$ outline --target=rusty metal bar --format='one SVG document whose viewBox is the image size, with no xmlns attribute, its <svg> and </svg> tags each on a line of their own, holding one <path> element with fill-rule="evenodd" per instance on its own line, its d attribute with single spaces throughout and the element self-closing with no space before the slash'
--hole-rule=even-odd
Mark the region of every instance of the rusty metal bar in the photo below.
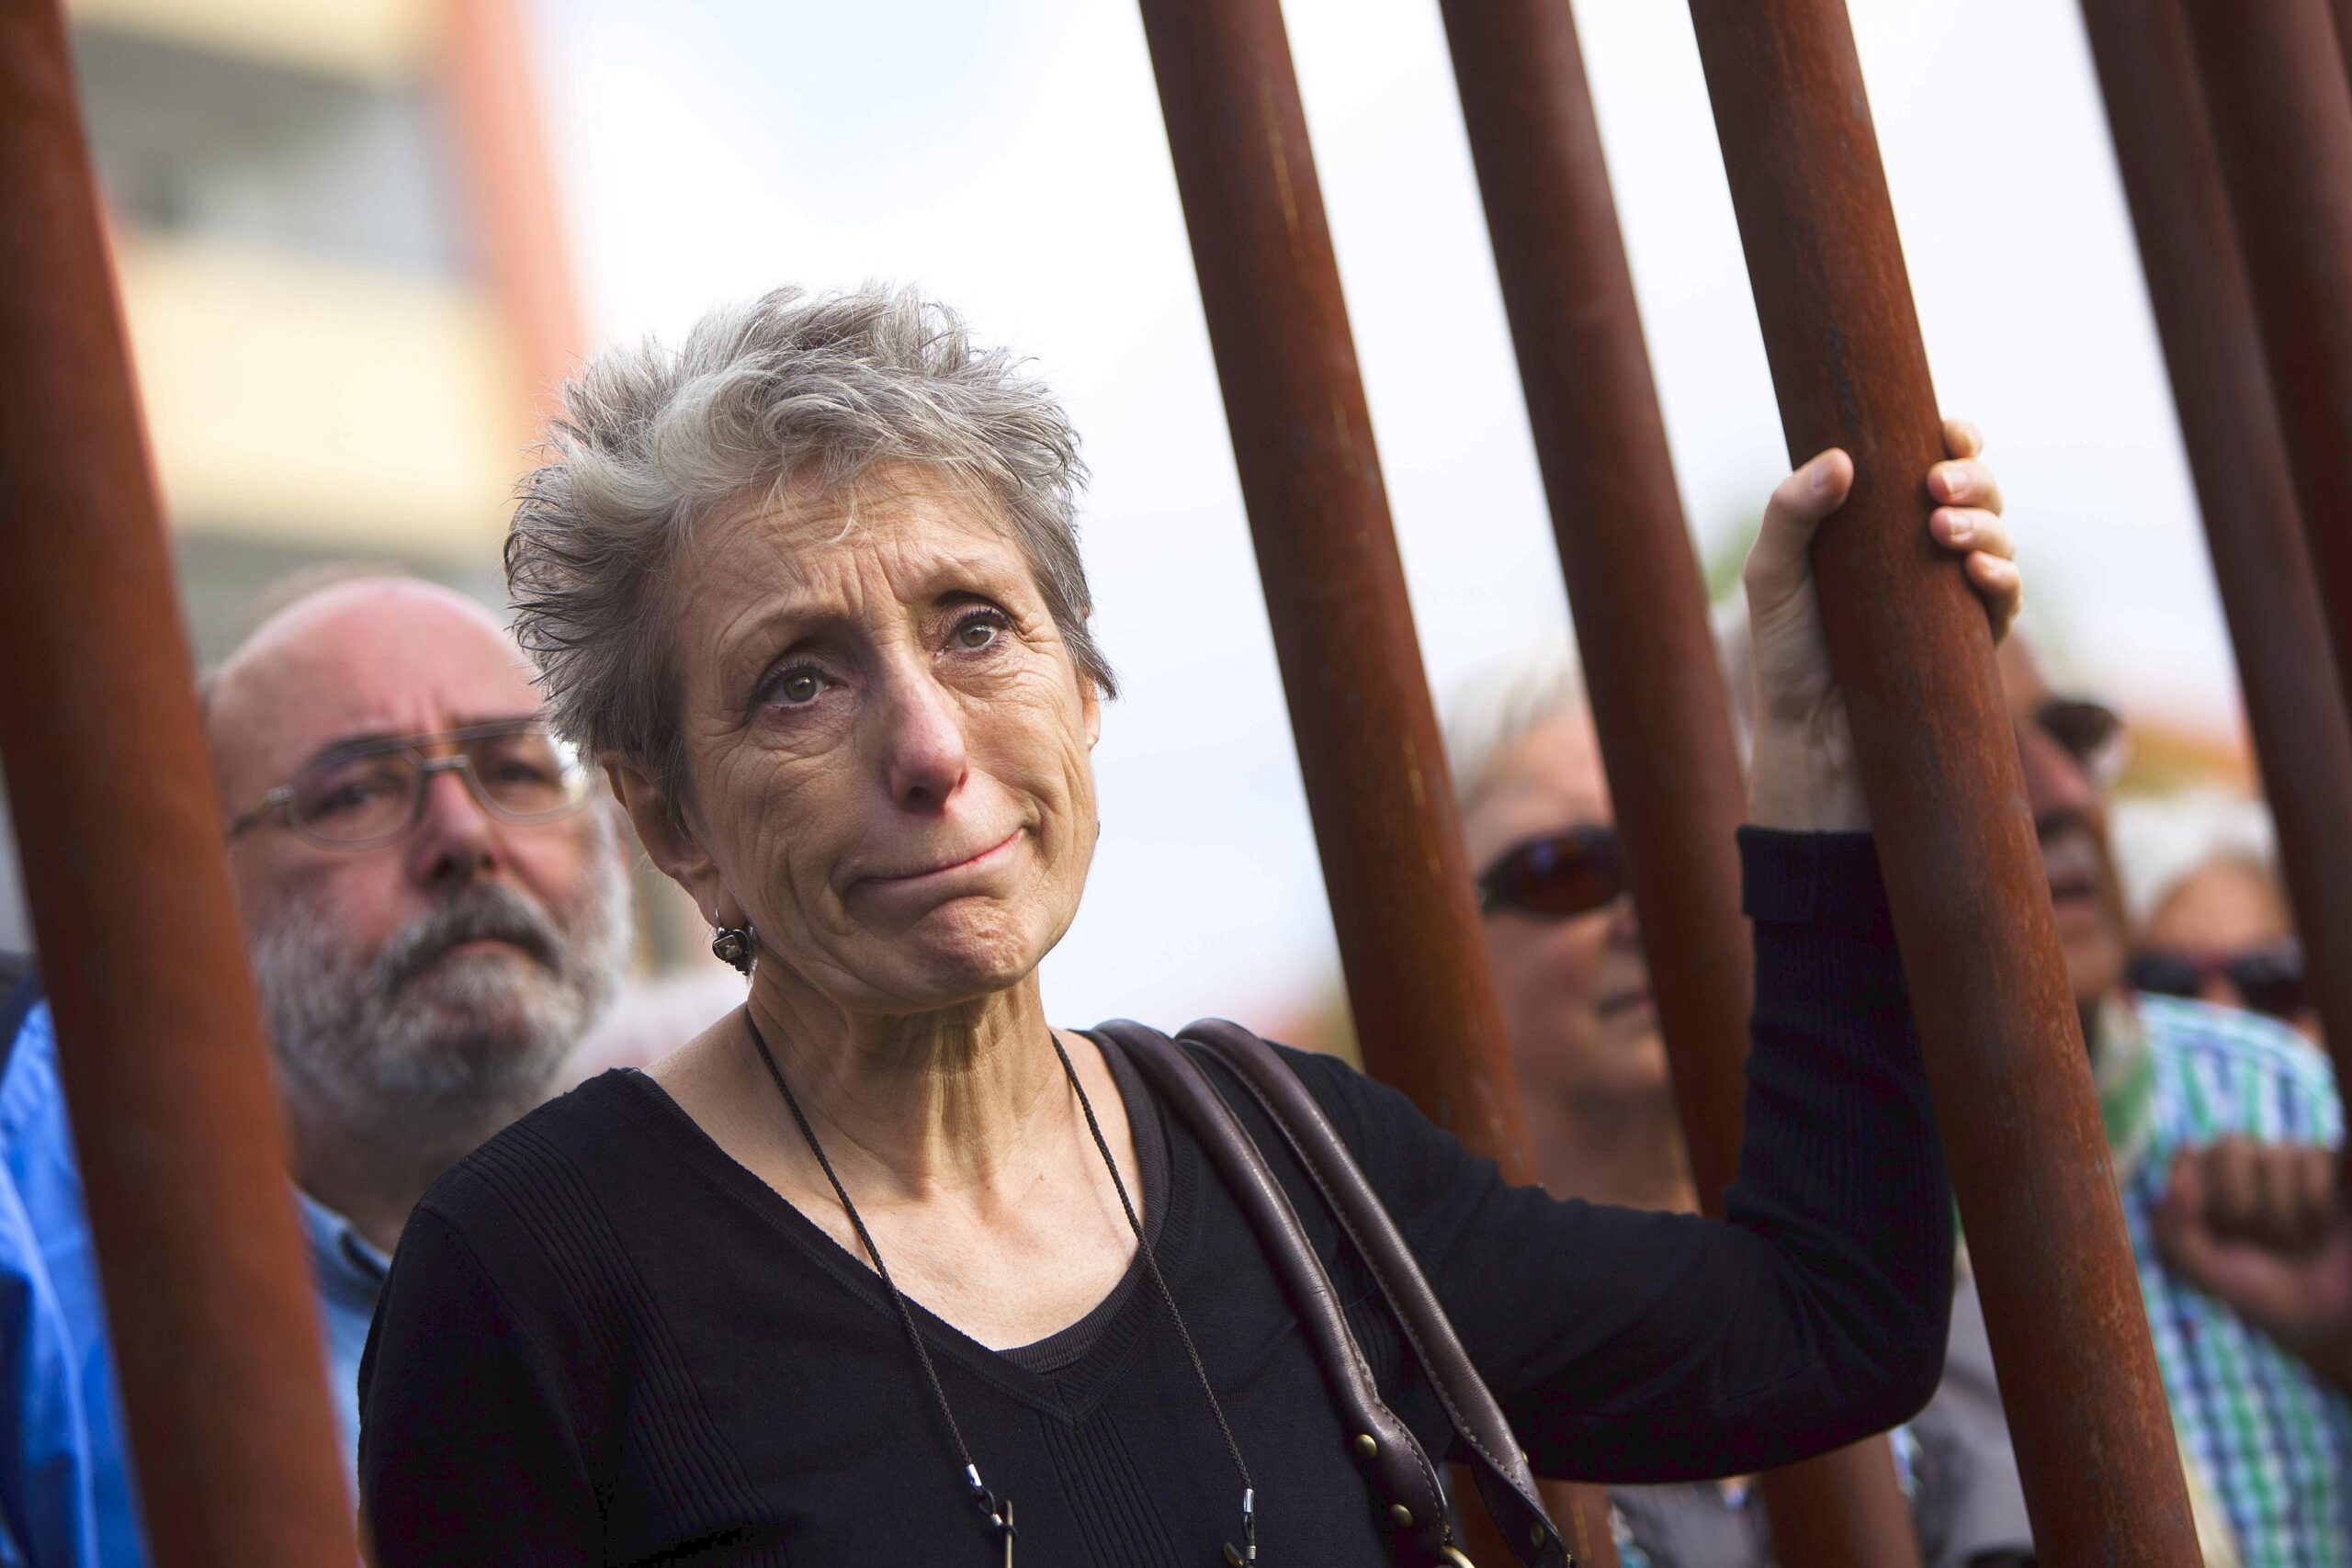
<svg viewBox="0 0 2352 1568">
<path fill-rule="evenodd" d="M 1826 633 L 1849 712 L 1947 1153 L 1983 1296 L 2040 1557 L 2056 1568 L 2119 1562 L 2189 1567 L 2200 1561 L 2096 1104 L 1984 617 L 1955 565 L 1928 539 L 1923 475 L 1944 456 L 1938 412 L 1851 34 L 1842 0 L 1692 0 L 1690 7 L 1792 457 L 1841 446 L 1856 461 L 1855 490 L 1814 548 Z"/>
<path fill-rule="evenodd" d="M 168 1568 L 308 1567 L 352 1560 L 355 1535 L 321 1371 L 316 1314 L 299 1244 L 280 1119 L 235 918 L 162 522 L 150 472 L 57 0 L 0 2 L 0 739 L 27 891 L 42 954 L 153 1558 Z"/>
<path fill-rule="evenodd" d="M 2231 630 L 2250 728 L 2282 845 L 2280 860 L 2328 1041 L 2352 1043 L 2352 880 L 2342 874 L 2352 863 L 2352 720 L 2347 718 L 2250 299 L 2183 17 L 2174 5 L 2133 0 L 2081 0 L 2203 517 L 2217 584 Z"/>
<path fill-rule="evenodd" d="M 2332 10 L 2339 48 L 2346 65 L 2348 79 L 2352 79 L 2352 0 L 2333 0 Z"/>
<path fill-rule="evenodd" d="M 2254 7 L 2179 0 L 2188 39 L 2267 370 L 2270 397 L 2250 406 L 2276 416 L 2330 636 L 2339 716 L 2352 694 L 2352 93 L 2326 0 L 2271 0 Z M 2300 825 L 2314 836 L 2308 846 L 2289 840 L 2282 775 L 2268 773 L 2290 876 L 2300 862 L 2303 876 L 2290 885 L 2302 922 L 2306 884 L 2323 884 L 2324 897 L 2342 900 L 2345 860 L 2312 858 L 2344 847 L 2338 825 L 2322 818 Z M 2301 704 L 2314 699 L 2314 671 L 2262 671 L 2288 683 L 2262 694 L 2285 734 L 2318 729 Z M 2243 590 L 2257 595 L 2246 612 L 2257 621 L 2300 615 L 2300 602 L 2272 603 L 2275 577 Z M 2336 1007 L 2350 980 L 2312 945 L 2312 972 Z M 2330 1017 L 2326 1040 L 2341 1081 L 2352 1074 L 2352 1041 Z M 2302 928 L 2307 944 L 2335 935 L 2338 905 L 2331 904 L 2318 924 Z M 2222 484 L 2245 487 L 2233 451 Z M 2248 668 L 2245 682 L 2251 716 L 2258 672 Z M 2243 660 L 2254 648 L 2239 633 L 2234 605 L 2231 619 Z M 2338 776 L 2303 781 L 2304 787 L 2343 788 Z M 2270 654 L 2282 661 L 2308 657 L 2298 645 Z M 2271 570 L 2283 573 L 2293 556 L 2279 551 Z M 2304 740 L 2324 746 L 2328 736 L 2305 734 Z M 2211 257 L 2180 258 L 2187 267 Z"/>
<path fill-rule="evenodd" d="M 1518 1181 L 1534 1179 L 1505 1026 L 1487 959 L 1455 803 L 1426 682 L 1278 0 L 1144 0 L 1140 3 L 1364 1064 Z M 1582 1562 L 1615 1563 L 1598 1488 L 1578 1488 L 1584 1506 L 1560 1523 Z M 1475 1560 L 1510 1561 L 1498 1542 L 1470 1550 Z"/>
<path fill-rule="evenodd" d="M 1704 1210 L 1717 1216 L 1738 1160 L 1753 978 L 1749 932 L 1741 910 L 1736 830 L 1746 816 L 1745 788 L 1701 576 L 1679 498 L 1573 16 L 1565 0 L 1440 0 L 1617 818 L 1695 1183 Z M 1765 1477 L 1776 1554 L 1784 1562 L 1883 1568 L 1919 1562 L 1916 1536 L 1885 1440 L 1879 1438 Z"/>
</svg>

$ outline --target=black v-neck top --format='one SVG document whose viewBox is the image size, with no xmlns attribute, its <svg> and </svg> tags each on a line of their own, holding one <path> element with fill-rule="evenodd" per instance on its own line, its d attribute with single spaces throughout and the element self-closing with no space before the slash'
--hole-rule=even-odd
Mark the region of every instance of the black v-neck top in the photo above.
<svg viewBox="0 0 2352 1568">
<path fill-rule="evenodd" d="M 360 1476 L 381 1564 L 790 1563 L 799 1568 L 989 1565 L 1001 1560 L 963 1491 L 952 1447 L 876 1275 L 711 1142 L 649 1077 L 616 1071 L 530 1114 L 451 1170 L 420 1203 L 401 1243 L 360 1372 Z M 1606 1208 L 1510 1187 L 1395 1093 L 1327 1057 L 1288 1055 L 1393 1213 L 1542 1474 L 1647 1483 L 1754 1472 L 1892 1427 L 1926 1403 L 1939 1373 L 1950 1293 L 1951 1204 L 1871 848 L 1866 838 L 1747 831 L 1741 836 L 1758 975 L 1743 1156 L 1724 1221 Z M 988 1482 L 1017 1503 L 1023 1564 L 1211 1568 L 1238 1530 L 1238 1482 L 1159 1292 L 1132 1270 L 1100 1309 L 1039 1345 L 999 1354 L 914 1306 L 962 1429 Z M 1261 1561 L 1275 1566 L 1386 1563 L 1394 1553 L 1310 1351 L 1246 1224 L 1186 1125 L 1122 1077 L 1139 1151 L 1157 1142 L 1165 1166 L 1146 1156 L 1147 1211 L 1160 1261 L 1257 1483 Z M 1260 1143 L 1329 1267 L 1385 1398 L 1434 1454 L 1453 1446 L 1443 1414 L 1313 1188 L 1248 1094 L 1200 1055 Z"/>
</svg>

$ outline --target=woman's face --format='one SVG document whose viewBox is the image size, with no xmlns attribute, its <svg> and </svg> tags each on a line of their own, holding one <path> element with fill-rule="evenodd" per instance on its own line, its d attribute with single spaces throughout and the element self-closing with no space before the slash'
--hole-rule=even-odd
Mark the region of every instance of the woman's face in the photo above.
<svg viewBox="0 0 2352 1568">
<path fill-rule="evenodd" d="M 1483 923 L 1522 1087 L 1527 1093 L 1576 1103 L 1589 1111 L 1661 1101 L 1670 1089 L 1667 1061 L 1630 897 L 1621 896 L 1599 911 L 1552 919 L 1510 910 L 1488 913 Z M 1606 827 L 1615 820 L 1591 720 L 1577 713 L 1555 716 L 1534 726 L 1494 764 L 1491 777 L 1464 809 L 1464 834 L 1474 870 L 1482 870 L 1524 839 L 1576 827 Z"/>
<path fill-rule="evenodd" d="M 954 1006 L 1012 986 L 1028 976 L 1073 919 L 1097 834 L 1090 751 L 1098 731 L 1098 695 L 1075 667 L 1019 547 L 984 506 L 917 469 L 882 469 L 835 495 L 789 491 L 710 520 L 689 542 L 672 588 L 688 785 L 684 834 L 664 863 L 711 916 L 756 927 L 760 957 L 849 1012 L 896 1014 Z"/>
</svg>

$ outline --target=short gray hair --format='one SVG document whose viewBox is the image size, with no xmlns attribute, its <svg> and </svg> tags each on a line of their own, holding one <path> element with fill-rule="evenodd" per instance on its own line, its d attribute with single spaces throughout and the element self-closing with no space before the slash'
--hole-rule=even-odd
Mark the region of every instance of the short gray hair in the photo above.
<svg viewBox="0 0 2352 1568">
<path fill-rule="evenodd" d="M 2286 899 L 2271 813 L 2262 799 L 2230 789 L 2208 785 L 2154 797 L 2130 797 L 2115 802 L 2109 809 L 2109 835 L 2132 926 L 2143 929 L 2167 898 L 2192 875 L 2221 861 L 2248 867 L 2270 885 L 2284 907 Z"/>
<path fill-rule="evenodd" d="M 675 805 L 684 777 L 665 591 L 679 547 L 699 520 L 763 487 L 810 481 L 822 492 L 853 484 L 878 464 L 918 463 L 974 489 L 1001 511 L 1084 679 L 1114 696 L 1114 676 L 1088 628 L 1092 604 L 1078 547 L 1075 507 L 1086 476 L 1075 434 L 1059 404 L 1008 350 L 978 346 L 955 311 L 910 289 L 871 286 L 820 297 L 793 287 L 707 314 L 674 352 L 651 340 L 600 354 L 561 389 L 562 412 L 546 433 L 547 460 L 523 480 L 504 558 L 518 640 L 538 666 L 553 725 L 593 754 L 616 753 L 651 771 Z"/>
<path fill-rule="evenodd" d="M 1452 691 L 1443 711 L 1443 740 L 1458 801 L 1465 810 L 1493 782 L 1502 761 L 1529 734 L 1555 716 L 1582 716 L 1589 712 L 1587 692 L 1575 646 L 1565 634 L 1543 640 L 1510 659 L 1476 670 Z"/>
<path fill-rule="evenodd" d="M 1513 657 L 1474 672 L 1454 689 L 1443 710 L 1444 743 L 1458 801 L 1465 807 L 1491 784 L 1503 761 L 1530 733 L 1556 716 L 1589 717 L 1589 697 L 1576 644 L 1565 635 L 1538 641 Z M 1753 649 L 1744 597 L 1735 593 L 1710 609 L 1711 629 L 1729 696 L 1736 748 L 1745 763 L 1752 742 L 1754 699 Z"/>
</svg>

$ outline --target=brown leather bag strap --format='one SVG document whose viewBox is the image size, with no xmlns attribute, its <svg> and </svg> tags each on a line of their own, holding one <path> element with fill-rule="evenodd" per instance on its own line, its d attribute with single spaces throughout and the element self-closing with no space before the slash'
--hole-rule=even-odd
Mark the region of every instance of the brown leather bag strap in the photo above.
<svg viewBox="0 0 2352 1568">
<path fill-rule="evenodd" d="M 1516 1555 L 1532 1568 L 1563 1563 L 1566 1546 L 1540 1501 L 1533 1476 L 1498 1404 L 1472 1362 L 1400 1232 L 1322 1109 L 1283 1057 L 1252 1032 L 1223 1020 L 1204 1020 L 1189 1026 L 1180 1037 L 1205 1046 L 1235 1073 L 1289 1143 L 1379 1287 L 1469 1454 L 1473 1481 Z"/>
<path fill-rule="evenodd" d="M 1451 1520 L 1438 1473 L 1405 1423 L 1385 1404 L 1345 1316 L 1338 1293 L 1278 1180 L 1231 1108 L 1183 1049 L 1157 1030 L 1127 1021 L 1112 1021 L 1087 1032 L 1099 1042 L 1125 1052 L 1156 1091 L 1192 1128 L 1255 1233 L 1266 1259 L 1298 1318 L 1350 1436 L 1351 1451 L 1366 1471 L 1398 1549 L 1399 1560 L 1414 1568 L 1438 1568 L 1464 1562 L 1454 1549 Z"/>
</svg>

